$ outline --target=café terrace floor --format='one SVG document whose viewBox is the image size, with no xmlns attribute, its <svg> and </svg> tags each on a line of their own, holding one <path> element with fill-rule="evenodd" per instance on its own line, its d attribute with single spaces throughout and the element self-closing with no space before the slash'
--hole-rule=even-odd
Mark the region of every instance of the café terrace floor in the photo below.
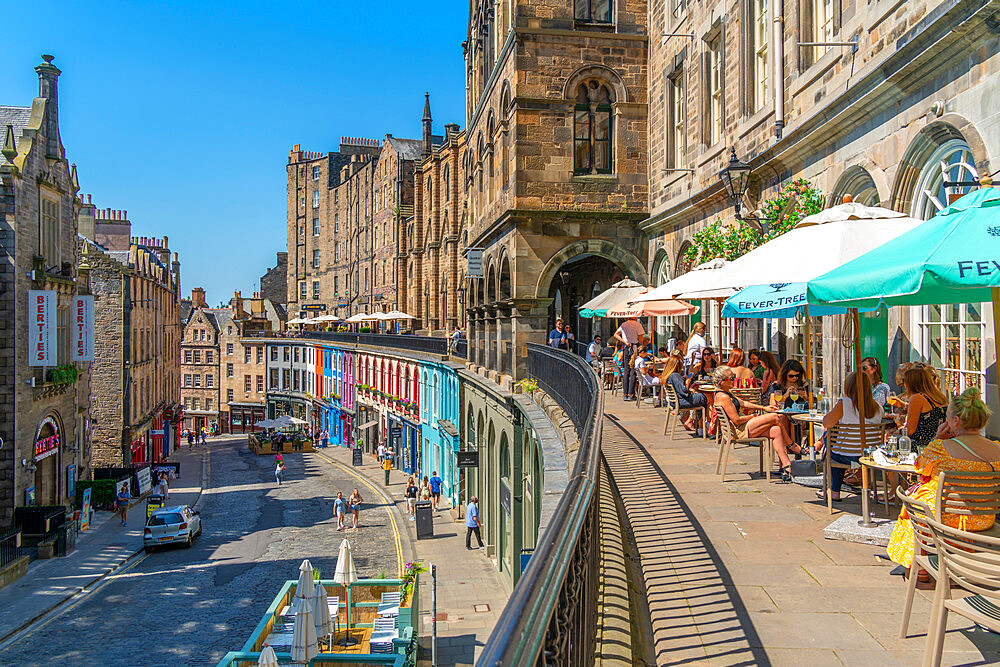
<svg viewBox="0 0 1000 667">
<path fill-rule="evenodd" d="M 919 665 L 922 660 L 933 590 L 917 590 L 907 639 L 898 639 L 905 590 L 903 577 L 892 573 L 897 566 L 884 558 L 883 547 L 824 539 L 823 529 L 843 513 L 860 514 L 860 499 L 848 493 L 831 516 L 812 488 L 758 477 L 758 450 L 740 447 L 730 458 L 725 483 L 715 472 L 718 449 L 714 441 L 696 439 L 679 427 L 676 441 L 663 435 L 664 410 L 646 405 L 639 408 L 608 392 L 602 448 L 623 503 L 637 546 L 651 614 L 652 652 L 647 659 L 656 664 L 762 664 L 822 667 L 829 665 Z M 1000 636 L 981 629 L 956 614 L 950 614 L 942 664 L 1000 664 Z"/>
</svg>

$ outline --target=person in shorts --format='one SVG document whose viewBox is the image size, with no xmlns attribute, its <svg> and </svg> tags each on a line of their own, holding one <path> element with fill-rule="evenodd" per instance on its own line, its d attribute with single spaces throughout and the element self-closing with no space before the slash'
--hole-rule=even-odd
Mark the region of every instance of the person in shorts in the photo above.
<svg viewBox="0 0 1000 667">
<path fill-rule="evenodd" d="M 343 496 L 343 492 L 338 492 L 334 504 L 335 513 L 338 525 L 336 530 L 340 531 L 345 529 L 345 518 L 348 507 L 346 502 Z"/>
<path fill-rule="evenodd" d="M 408 480 L 404 495 L 406 503 L 406 509 L 409 515 L 409 520 L 414 522 L 414 511 L 418 490 L 414 479 L 411 475 Z"/>
<path fill-rule="evenodd" d="M 443 480 L 438 475 L 437 471 L 433 471 L 432 476 L 429 481 L 431 494 L 432 505 L 435 510 L 438 510 L 443 483 Z"/>
</svg>

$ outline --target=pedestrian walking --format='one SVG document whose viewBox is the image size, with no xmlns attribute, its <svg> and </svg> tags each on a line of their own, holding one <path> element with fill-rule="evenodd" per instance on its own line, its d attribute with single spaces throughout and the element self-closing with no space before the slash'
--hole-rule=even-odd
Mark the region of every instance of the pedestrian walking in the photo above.
<svg viewBox="0 0 1000 667">
<path fill-rule="evenodd" d="M 159 492 L 165 500 L 169 497 L 168 490 L 169 486 L 168 481 L 168 472 L 164 470 L 160 472 L 159 479 Z"/>
<path fill-rule="evenodd" d="M 432 502 L 434 510 L 438 510 L 443 482 L 442 478 L 438 476 L 437 471 L 433 471 L 430 480 L 430 489 Z"/>
<path fill-rule="evenodd" d="M 345 529 L 344 520 L 347 509 L 347 505 L 342 492 L 338 492 L 334 504 L 335 514 L 337 518 L 337 532 Z"/>
<path fill-rule="evenodd" d="M 431 491 L 428 477 L 424 475 L 422 482 L 420 490 L 420 496 L 421 500 L 426 501 L 430 500 L 431 496 Z"/>
<path fill-rule="evenodd" d="M 320 433 L 321 447 L 326 448 L 328 447 L 328 443 L 329 437 L 328 433 L 324 428 Z"/>
<path fill-rule="evenodd" d="M 122 484 L 115 501 L 115 511 L 121 518 L 121 526 L 127 526 L 127 516 L 130 500 L 130 495 L 128 491 L 128 482 Z"/>
<path fill-rule="evenodd" d="M 286 467 L 282 459 L 278 459 L 276 463 L 275 474 L 276 481 L 279 486 L 282 485 L 284 474 Z"/>
<path fill-rule="evenodd" d="M 465 524 L 467 529 L 466 542 L 466 546 L 467 550 L 472 550 L 471 541 L 472 534 L 475 534 L 480 549 L 484 548 L 484 544 L 481 537 L 481 532 L 482 524 L 479 518 L 478 504 L 478 498 L 474 495 L 468 504 L 466 509 Z"/>
<path fill-rule="evenodd" d="M 187 438 L 189 450 L 190 451 L 192 450 L 194 445 L 195 437 L 193 432 L 189 430 L 187 433 Z"/>
<path fill-rule="evenodd" d="M 382 466 L 384 471 L 385 478 L 384 479 L 385 485 L 388 486 L 389 484 L 390 473 L 391 467 L 391 463 L 389 458 L 385 458 L 382 462 Z"/>
<path fill-rule="evenodd" d="M 349 498 L 349 508 L 353 516 L 353 524 L 352 529 L 356 531 L 359 527 L 359 517 L 361 506 L 364 500 L 356 487 Z"/>
<path fill-rule="evenodd" d="M 406 490 L 405 488 L 404 495 L 408 515 L 410 521 L 414 521 L 414 509 L 418 491 L 414 478 L 412 476 L 408 478 Z"/>
<path fill-rule="evenodd" d="M 380 443 L 377 449 L 377 459 L 380 465 L 381 465 L 386 458 L 386 452 L 384 444 Z"/>
<path fill-rule="evenodd" d="M 201 434 L 201 445 L 204 445 L 203 446 L 207 444 L 207 429 L 203 428 Z"/>
<path fill-rule="evenodd" d="M 638 351 L 644 342 L 645 332 L 642 326 L 635 317 L 631 317 L 620 325 L 611 337 L 611 341 L 621 341 L 624 345 L 623 359 L 625 363 L 623 369 L 623 385 L 624 401 L 635 400 L 638 374 L 634 366 L 634 361 L 633 357 Z"/>
</svg>

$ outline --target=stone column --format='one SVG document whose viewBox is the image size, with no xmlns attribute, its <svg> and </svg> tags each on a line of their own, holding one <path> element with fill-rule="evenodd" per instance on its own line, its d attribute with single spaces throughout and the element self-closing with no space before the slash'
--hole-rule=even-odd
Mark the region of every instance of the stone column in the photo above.
<svg viewBox="0 0 1000 667">
<path fill-rule="evenodd" d="M 511 323 L 513 340 L 512 355 L 513 376 L 516 381 L 526 376 L 527 342 L 546 344 L 549 308 L 553 302 L 552 298 L 513 299 Z"/>
</svg>

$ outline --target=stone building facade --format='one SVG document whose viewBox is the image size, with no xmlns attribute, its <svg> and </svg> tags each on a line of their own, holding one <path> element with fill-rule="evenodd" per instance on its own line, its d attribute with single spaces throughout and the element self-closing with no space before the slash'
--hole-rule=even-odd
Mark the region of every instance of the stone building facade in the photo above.
<svg viewBox="0 0 1000 667">
<path fill-rule="evenodd" d="M 613 3 L 564 1 L 515 3 L 482 1 L 471 4 L 468 39 L 465 44 L 467 91 L 466 150 L 461 177 L 469 214 L 468 246 L 484 250 L 485 278 L 470 280 L 468 290 L 470 355 L 475 363 L 501 375 L 523 374 L 524 342 L 543 342 L 556 316 L 572 323 L 581 342 L 590 335 L 591 320 L 578 320 L 575 308 L 619 277 L 641 275 L 646 271 L 648 242 L 637 224 L 648 217 L 647 130 L 647 6 L 645 0 L 625 0 Z"/>
<path fill-rule="evenodd" d="M 91 477 L 88 407 L 90 361 L 74 361 L 71 328 L 74 297 L 89 294 L 85 275 L 77 274 L 77 225 L 81 201 L 75 196 L 79 188 L 75 166 L 69 166 L 59 132 L 58 68 L 52 64 L 52 57 L 46 55 L 35 69 L 39 80 L 39 93 L 28 106 L 0 106 L 0 130 L 4 135 L 0 159 L 0 231 L 4 252 L 0 262 L 0 398 L 0 437 L 5 445 L 0 449 L 0 525 L 10 526 L 15 506 L 68 504 L 74 481 Z M 39 318 L 56 334 L 54 344 L 41 345 Z M 36 366 L 39 353 L 49 352 L 45 366 Z M 51 311 L 38 302 L 39 296 L 54 307 Z"/>
<path fill-rule="evenodd" d="M 224 432 L 242 433 L 254 431 L 253 424 L 265 418 L 265 348 L 263 339 L 281 330 L 283 321 L 280 309 L 257 293 L 245 300 L 238 290 L 230 301 L 230 315 L 225 323 L 220 321 L 219 347 L 220 351 L 220 426 Z"/>
<path fill-rule="evenodd" d="M 462 185 L 462 158 L 466 150 L 466 135 L 453 123 L 445 126 L 445 141 L 418 164 L 414 176 L 415 204 L 412 218 L 406 225 L 401 243 L 404 247 L 405 270 L 399 284 L 406 292 L 403 310 L 417 318 L 423 330 L 430 335 L 442 335 L 464 324 L 465 272 L 463 254 L 467 241 L 466 226 L 468 221 L 464 189 Z"/>
<path fill-rule="evenodd" d="M 95 300 L 95 361 L 90 375 L 94 390 L 90 413 L 93 420 L 93 460 L 95 466 L 118 467 L 164 460 L 178 442 L 177 416 L 180 411 L 180 361 L 179 262 L 177 254 L 170 251 L 167 238 L 131 237 L 131 225 L 126 212 L 108 209 L 96 210 L 89 197 L 80 217 L 92 224 L 81 225 L 81 271 L 87 270 Z"/>
<path fill-rule="evenodd" d="M 1000 144 L 1000 122 L 985 101 L 997 94 L 1000 60 L 995 11 L 986 3 L 944 3 L 936 0 L 910 2 L 838 3 L 650 3 L 650 33 L 694 34 L 651 40 L 649 47 L 649 86 L 650 216 L 640 226 L 650 236 L 648 278 L 656 285 L 688 269 L 684 253 L 695 232 L 717 219 L 734 224 L 734 208 L 717 176 L 733 149 L 753 169 L 750 186 L 741 203 L 745 215 L 793 180 L 804 178 L 826 195 L 826 205 L 840 203 L 846 194 L 863 203 L 883 206 L 920 218 L 927 218 L 995 167 Z M 893 308 L 863 321 L 864 352 L 880 358 L 891 382 L 897 363 L 920 358 L 942 368 L 952 391 L 976 384 L 995 397 L 997 392 L 986 387 L 986 368 L 992 361 L 990 310 L 977 303 L 950 307 Z M 851 352 L 841 344 L 841 317 L 823 318 L 814 383 L 838 388 L 851 361 Z M 738 342 L 745 347 L 763 345 L 787 356 L 801 356 L 801 321 L 762 321 L 757 331 Z M 710 341 L 725 348 L 732 344 L 730 327 L 720 325 L 717 306 L 704 303 Z M 800 42 L 853 42 L 857 46 L 803 47 Z"/>
<path fill-rule="evenodd" d="M 277 252 L 276 263 L 274 267 L 268 269 L 264 275 L 260 278 L 260 290 L 262 297 L 269 300 L 275 304 L 279 304 L 283 306 L 287 301 L 287 268 L 288 252 Z"/>
<path fill-rule="evenodd" d="M 205 300 L 204 288 L 193 288 L 191 298 L 191 309 L 184 323 L 181 344 L 181 398 L 183 406 L 183 428 L 196 430 L 219 422 L 220 396 L 220 357 L 219 338 L 221 333 L 231 320 L 229 309 L 210 309 Z"/>
</svg>

